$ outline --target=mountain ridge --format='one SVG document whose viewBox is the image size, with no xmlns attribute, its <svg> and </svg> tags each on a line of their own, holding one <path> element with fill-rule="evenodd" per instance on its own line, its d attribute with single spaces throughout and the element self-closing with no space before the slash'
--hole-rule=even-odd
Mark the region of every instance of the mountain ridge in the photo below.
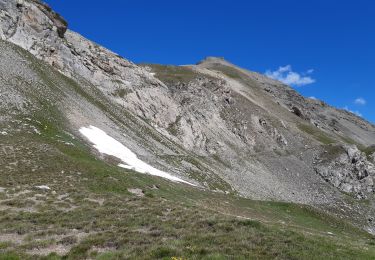
<svg viewBox="0 0 375 260">
<path fill-rule="evenodd" d="M 92 180 L 81 180 L 74 167 L 84 171 L 87 160 L 104 171 L 105 175 L 119 180 L 121 172 L 134 183 L 149 182 L 148 175 L 125 170 L 117 169 L 122 159 L 110 153 L 101 153 L 94 143 L 81 134 L 80 129 L 92 126 L 104 132 L 135 154 L 142 162 L 197 186 L 195 190 L 161 180 L 162 191 L 151 185 L 142 187 L 151 193 L 166 194 L 169 186 L 175 190 L 189 190 L 190 194 L 212 191 L 214 195 L 207 195 L 215 201 L 235 196 L 232 202 L 246 198 L 265 201 L 276 201 L 305 204 L 350 223 L 371 233 L 375 232 L 374 214 L 375 142 L 375 126 L 351 113 L 333 108 L 321 101 L 304 98 L 290 87 L 260 74 L 242 69 L 222 59 L 210 57 L 195 65 L 169 66 L 154 64 L 135 64 L 67 29 L 64 33 L 56 25 L 54 12 L 45 7 L 41 10 L 38 2 L 0 0 L 0 56 L 6 65 L 0 68 L 1 100 L 0 110 L 1 138 L 6 147 L 0 153 L 5 159 L 0 161 L 1 185 L 9 187 L 6 175 L 30 174 L 27 168 L 44 175 L 30 181 L 35 187 L 55 186 L 48 174 L 54 172 L 52 160 L 43 161 L 43 156 L 69 161 L 69 165 L 59 162 L 61 169 L 52 176 L 62 182 L 66 173 L 79 183 Z M 102 180 L 105 187 L 114 187 L 117 193 L 123 189 L 106 180 Z M 95 168 L 83 174 L 96 181 Z M 144 195 L 142 191 L 129 187 L 132 194 Z M 17 179 L 20 186 L 31 185 Z M 90 187 L 101 188 L 95 182 Z"/>
<path fill-rule="evenodd" d="M 269 153 L 273 149 L 284 149 L 288 143 L 295 149 L 304 149 L 306 144 L 293 144 L 291 132 L 306 132 L 324 143 L 332 143 L 336 139 L 346 138 L 352 143 L 358 142 L 358 145 L 371 144 L 375 142 L 375 127 L 364 121 L 357 125 L 358 118 L 339 110 L 340 116 L 327 114 L 329 108 L 335 113 L 338 111 L 319 101 L 305 99 L 288 86 L 259 74 L 241 69 L 223 59 L 211 58 L 207 59 L 196 66 L 180 67 L 172 67 L 170 75 L 172 85 L 147 67 L 138 66 L 95 44 L 68 30 L 62 39 L 51 18 L 38 8 L 34 8 L 33 2 L 23 1 L 28 16 L 36 16 L 47 21 L 30 27 L 28 21 L 23 22 L 26 26 L 16 27 L 15 32 L 8 40 L 19 45 L 53 66 L 67 76 L 85 84 L 94 85 L 105 97 L 139 117 L 148 120 L 157 132 L 178 143 L 192 152 L 205 156 L 218 155 L 224 161 L 239 161 L 237 150 L 229 148 L 238 146 L 248 151 L 270 147 L 263 151 Z M 199 101 L 193 109 L 189 103 L 186 108 L 180 103 L 187 99 L 191 100 L 197 97 L 197 92 L 204 92 L 213 98 L 208 108 L 207 103 Z M 205 128 L 208 118 L 211 118 L 212 127 L 221 129 L 222 133 L 217 133 Z M 176 137 L 167 130 L 175 124 L 181 128 Z M 19 13 L 19 20 L 25 19 L 22 10 L 12 7 L 10 11 Z M 47 27 L 41 31 L 45 33 L 39 34 L 32 28 L 43 25 Z M 73 124 L 76 120 L 75 117 L 83 117 L 70 110 Z M 174 68 L 180 73 L 179 78 L 175 79 L 173 73 Z M 36 44 L 30 45 L 29 39 L 36 36 Z M 255 113 L 244 107 L 254 104 Z M 225 140 L 228 144 L 215 144 L 218 139 Z M 261 113 L 271 117 L 271 124 L 266 118 L 262 118 Z M 207 85 L 216 88 L 216 92 L 207 89 Z M 238 108 L 235 103 L 236 98 L 241 100 Z M 251 171 L 264 171 L 260 166 Z M 249 192 L 238 186 L 236 190 L 240 189 L 245 194 Z M 287 129 L 288 121 L 292 122 L 290 127 L 295 130 Z M 347 131 L 347 122 L 354 131 Z M 228 123 L 226 117 L 237 119 Z M 360 138 L 349 133 L 361 133 Z M 228 178 L 227 174 L 220 174 L 221 178 Z M 188 91 L 177 91 L 188 86 Z M 223 100 L 224 103 L 218 105 L 216 100 Z M 197 118 L 195 114 L 201 114 L 204 118 Z M 254 168 L 255 163 L 245 167 Z M 196 81 L 197 74 L 203 76 Z M 274 168 L 287 168 L 281 165 Z M 305 121 L 313 127 L 304 125 Z M 75 125 L 77 130 L 82 125 Z M 181 93 L 187 94 L 183 99 Z M 237 128 L 239 122 L 244 124 Z M 221 149 L 225 154 L 219 155 Z M 269 185 L 264 179 L 265 187 Z M 186 119 L 181 113 L 187 114 Z M 344 137 L 339 135 L 342 130 Z M 301 119 L 297 121 L 294 115 Z M 287 133 L 290 138 L 284 138 Z M 275 121 L 275 114 L 279 118 Z M 316 113 L 310 112 L 318 109 Z M 253 182 L 252 177 L 248 181 Z M 279 126 L 274 127 L 273 123 Z"/>
</svg>

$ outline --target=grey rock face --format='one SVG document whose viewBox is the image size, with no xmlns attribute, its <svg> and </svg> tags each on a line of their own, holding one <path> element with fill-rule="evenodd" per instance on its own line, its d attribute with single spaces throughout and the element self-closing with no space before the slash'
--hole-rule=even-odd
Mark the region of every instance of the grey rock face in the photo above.
<svg viewBox="0 0 375 260">
<path fill-rule="evenodd" d="M 162 83 L 154 78 L 148 71 L 124 59 L 118 55 L 85 39 L 81 36 L 67 29 L 67 24 L 64 19 L 54 12 L 46 5 L 36 0 L 22 0 L 16 1 L 0 0 L 0 35 L 1 39 L 14 43 L 30 52 L 38 58 L 53 66 L 68 77 L 87 81 L 94 85 L 113 102 L 125 107 L 134 113 L 143 117 L 154 118 L 157 124 L 168 125 L 176 120 L 177 104 L 171 99 L 170 94 Z M 116 94 L 123 93 L 123 95 Z"/>
<path fill-rule="evenodd" d="M 353 145 L 354 146 L 343 146 L 341 152 L 333 159 L 324 162 L 324 154 L 317 160 L 319 165 L 315 167 L 316 172 L 321 175 L 324 179 L 335 187 L 344 192 L 353 194 L 359 199 L 367 198 L 367 195 L 374 193 L 375 167 L 372 163 L 368 161 L 366 155 Z"/>
<path fill-rule="evenodd" d="M 370 158 L 375 164 L 375 151 L 371 156 L 370 154 Z"/>
<path fill-rule="evenodd" d="M 32 0 L 37 7 L 51 20 L 56 28 L 57 33 L 60 38 L 64 38 L 64 35 L 67 30 L 67 23 L 60 15 L 55 12 L 46 4 L 38 0 Z M 18 0 L 17 5 L 18 8 L 23 8 L 24 1 L 20 0 Z"/>
</svg>

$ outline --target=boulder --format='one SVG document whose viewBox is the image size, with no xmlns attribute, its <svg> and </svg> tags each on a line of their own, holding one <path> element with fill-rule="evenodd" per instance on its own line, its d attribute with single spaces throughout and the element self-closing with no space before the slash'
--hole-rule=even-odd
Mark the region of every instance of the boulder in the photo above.
<svg viewBox="0 0 375 260">
<path fill-rule="evenodd" d="M 294 105 L 291 109 L 292 113 L 299 117 L 303 119 L 305 119 L 305 117 L 300 108 L 299 108 L 295 106 Z"/>
</svg>

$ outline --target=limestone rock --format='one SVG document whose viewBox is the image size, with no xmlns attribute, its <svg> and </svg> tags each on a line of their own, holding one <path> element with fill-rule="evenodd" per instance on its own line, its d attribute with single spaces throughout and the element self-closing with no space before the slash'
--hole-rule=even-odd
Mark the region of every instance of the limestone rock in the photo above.
<svg viewBox="0 0 375 260">
<path fill-rule="evenodd" d="M 359 199 L 367 198 L 367 194 L 374 193 L 374 189 L 375 167 L 372 163 L 368 161 L 366 155 L 359 150 L 355 145 L 350 146 L 346 145 L 342 147 L 342 154 L 337 155 L 335 159 L 326 161 L 325 163 L 321 163 L 315 167 L 316 172 L 322 176 L 325 180 L 344 192 L 352 194 Z"/>
<path fill-rule="evenodd" d="M 371 156 L 370 154 L 370 158 L 375 164 L 375 151 Z"/>
</svg>

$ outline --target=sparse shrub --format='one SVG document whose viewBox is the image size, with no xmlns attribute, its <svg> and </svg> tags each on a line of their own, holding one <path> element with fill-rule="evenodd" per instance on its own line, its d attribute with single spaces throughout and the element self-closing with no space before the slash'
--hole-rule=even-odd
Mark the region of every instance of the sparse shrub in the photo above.
<svg viewBox="0 0 375 260">
<path fill-rule="evenodd" d="M 299 124 L 298 127 L 300 130 L 308 134 L 313 136 L 316 140 L 324 144 L 331 144 L 336 142 L 336 140 L 335 140 L 329 136 L 325 132 L 314 126 L 305 124 Z"/>
<path fill-rule="evenodd" d="M 113 96 L 117 96 L 123 98 L 128 94 L 130 93 L 130 91 L 126 89 L 121 88 L 117 88 L 112 94 Z"/>
<path fill-rule="evenodd" d="M 235 221 L 239 224 L 237 225 L 243 226 L 255 228 L 259 229 L 262 225 L 259 221 L 251 220 L 248 219 L 246 220 Z"/>
<path fill-rule="evenodd" d="M 152 256 L 156 258 L 173 257 L 175 257 L 177 254 L 176 250 L 172 249 L 173 248 L 163 247 L 159 247 L 152 251 Z"/>
<path fill-rule="evenodd" d="M 62 238 L 61 241 L 58 242 L 62 244 L 65 245 L 69 245 L 76 244 L 78 241 L 76 237 L 74 236 L 69 236 Z"/>
</svg>

